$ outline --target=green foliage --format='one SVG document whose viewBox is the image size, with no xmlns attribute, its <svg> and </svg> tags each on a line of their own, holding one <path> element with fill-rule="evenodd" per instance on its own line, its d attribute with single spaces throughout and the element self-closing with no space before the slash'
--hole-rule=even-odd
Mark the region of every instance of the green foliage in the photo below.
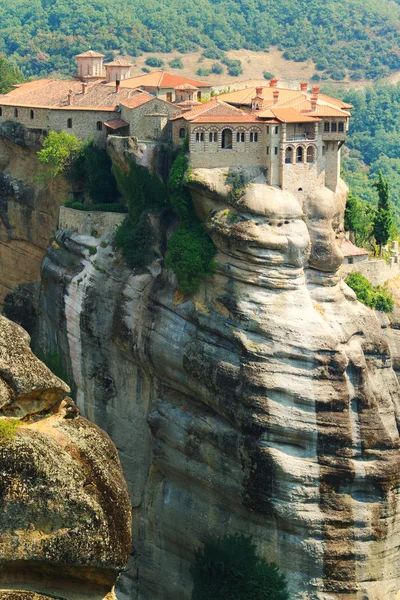
<svg viewBox="0 0 400 600">
<path fill-rule="evenodd" d="M 358 272 L 353 272 L 345 280 L 347 284 L 355 291 L 358 300 L 367 306 L 371 308 L 385 312 L 390 312 L 394 306 L 394 301 L 393 297 L 385 287 L 381 286 L 373 287 L 369 280 Z"/>
<path fill-rule="evenodd" d="M 206 68 L 200 67 L 202 68 L 197 69 L 196 75 L 197 74 L 198 76 L 202 76 L 206 77 L 210 75 L 211 74 L 211 70 Z"/>
<path fill-rule="evenodd" d="M 312 60 L 318 65 L 323 64 L 337 78 L 344 65 L 352 72 L 360 72 L 363 78 L 376 79 L 400 68 L 400 56 L 398 50 L 398 34 L 400 19 L 400 3 L 387 0 L 344 0 L 340 3 L 333 0 L 298 2 L 291 0 L 275 0 L 251 2 L 200 0 L 194 3 L 187 0 L 171 0 L 167 3 L 159 3 L 154 0 L 84 0 L 55 0 L 51 3 L 47 0 L 1 2 L 0 13 L 3 34 L 0 40 L 0 52 L 10 56 L 12 63 L 22 68 L 27 76 L 57 72 L 61 74 L 69 74 L 74 55 L 91 47 L 112 58 L 117 51 L 134 56 L 144 52 L 170 52 L 176 49 L 183 53 L 202 48 L 206 57 L 219 61 L 224 51 L 244 48 L 250 50 L 267 49 L 277 45 L 290 60 Z"/>
<path fill-rule="evenodd" d="M 116 212 L 119 213 L 127 213 L 128 211 L 127 207 L 119 203 L 113 203 L 91 204 L 85 204 L 81 202 L 76 201 L 73 199 L 68 199 L 64 204 L 65 207 L 88 212 L 91 211 Z"/>
<path fill-rule="evenodd" d="M 171 68 L 178 69 L 183 69 L 184 67 L 184 65 L 181 58 L 174 58 L 168 63 Z"/>
<path fill-rule="evenodd" d="M 367 247 L 372 237 L 373 223 L 375 212 L 374 206 L 367 202 L 362 201 L 351 193 L 349 193 L 344 218 L 344 227 L 346 231 L 351 231 L 354 235 L 354 243 L 358 246 Z"/>
<path fill-rule="evenodd" d="M 237 534 L 225 536 L 221 539 L 207 541 L 203 550 L 196 553 L 194 562 L 191 568 L 191 572 L 193 579 L 193 587 L 192 600 L 226 600 L 232 598 L 236 600 L 289 600 L 285 578 L 276 565 L 268 563 L 256 555 L 256 548 L 249 537 Z"/>
<path fill-rule="evenodd" d="M 204 230 L 203 224 L 196 215 L 192 204 L 191 195 L 188 189 L 184 184 L 184 179 L 188 163 L 186 156 L 182 152 L 175 160 L 170 172 L 168 183 L 168 188 L 171 206 L 180 219 L 180 223 L 168 243 L 167 253 L 165 265 L 173 270 L 177 278 L 180 290 L 186 294 L 193 294 L 197 289 L 202 278 L 207 274 L 213 273 L 215 268 L 214 260 L 216 249 L 213 243 Z"/>
<path fill-rule="evenodd" d="M 224 70 L 222 65 L 219 63 L 213 63 L 211 66 L 211 72 L 215 74 L 222 74 Z"/>
<path fill-rule="evenodd" d="M 14 419 L 10 419 L 2 417 L 0 420 L 0 444 L 5 445 L 12 443 L 16 437 L 16 433 L 17 429 L 21 424 L 20 420 Z"/>
<path fill-rule="evenodd" d="M 142 72 L 146 73 L 150 73 L 151 71 L 150 69 L 146 67 L 143 67 L 141 68 Z"/>
<path fill-rule="evenodd" d="M 272 72 L 268 71 L 264 71 L 263 73 L 263 77 L 267 80 L 270 80 L 274 78 L 274 74 Z"/>
<path fill-rule="evenodd" d="M 220 61 L 226 65 L 228 70 L 228 74 L 232 76 L 238 76 L 243 73 L 243 69 L 242 64 L 240 60 L 232 60 L 224 56 Z"/>
<path fill-rule="evenodd" d="M 8 62 L 6 58 L 0 56 L 0 94 L 5 94 L 11 91 L 14 84 L 22 83 L 24 81 L 24 77 L 22 73 L 18 67 L 12 65 Z"/>
<path fill-rule="evenodd" d="M 117 230 L 114 240 L 115 244 L 121 251 L 126 260 L 127 264 L 130 268 L 142 268 L 150 262 L 154 255 L 153 247 L 156 241 L 156 235 L 148 214 L 159 210 L 166 206 L 168 198 L 166 188 L 163 182 L 146 168 L 132 162 L 128 173 L 124 172 L 116 166 L 113 168 L 119 188 L 128 208 L 129 215 Z"/>
<path fill-rule="evenodd" d="M 97 146 L 91 141 L 82 148 L 80 153 L 83 158 L 84 185 L 85 191 L 95 204 L 109 204 L 119 198 L 117 183 L 112 170 L 112 162 L 106 150 Z"/>
<path fill-rule="evenodd" d="M 82 143 L 79 139 L 74 136 L 61 131 L 62 132 L 49 131 L 49 132 L 43 143 L 43 148 L 37 154 L 40 163 L 46 165 L 49 179 L 53 179 L 67 170 L 76 158 L 80 150 Z"/>
<path fill-rule="evenodd" d="M 159 58 L 155 57 L 148 57 L 145 62 L 147 66 L 161 68 L 164 64 L 163 60 Z"/>
<path fill-rule="evenodd" d="M 381 247 L 387 243 L 394 232 L 394 221 L 390 203 L 390 198 L 389 185 L 382 175 L 381 171 L 379 171 L 377 180 L 373 185 L 376 189 L 378 193 L 378 206 L 374 217 L 373 226 L 373 232 L 376 242 Z"/>
<path fill-rule="evenodd" d="M 247 182 L 243 172 L 230 171 L 227 175 L 226 180 L 226 184 L 231 185 L 230 196 L 230 203 L 234 204 L 240 199 L 243 194 L 245 190 L 246 184 Z"/>
</svg>

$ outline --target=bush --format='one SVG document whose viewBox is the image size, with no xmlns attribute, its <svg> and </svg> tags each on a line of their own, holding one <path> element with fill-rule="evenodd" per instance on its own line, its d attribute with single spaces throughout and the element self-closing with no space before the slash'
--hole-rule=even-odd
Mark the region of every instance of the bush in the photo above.
<svg viewBox="0 0 400 600">
<path fill-rule="evenodd" d="M 159 68 L 163 66 L 164 64 L 163 60 L 159 58 L 155 57 L 148 57 L 145 62 L 145 64 L 151 67 L 157 67 Z"/>
<path fill-rule="evenodd" d="M 141 70 L 145 73 L 149 73 L 151 72 L 149 68 L 145 67 L 142 67 Z"/>
<path fill-rule="evenodd" d="M 210 75 L 211 73 L 210 69 L 204 68 L 202 67 L 198 69 L 197 72 L 196 72 L 198 76 L 204 76 L 206 77 Z"/>
<path fill-rule="evenodd" d="M 80 150 L 82 143 L 78 138 L 73 135 L 62 132 L 57 132 L 50 130 L 43 143 L 43 148 L 37 154 L 39 162 L 48 167 L 48 178 L 53 179 L 59 175 L 66 172 L 76 158 Z"/>
<path fill-rule="evenodd" d="M 168 63 L 171 68 L 178 69 L 183 69 L 184 67 L 183 63 L 181 59 L 182 58 L 174 58 Z"/>
<path fill-rule="evenodd" d="M 263 73 L 263 77 L 267 80 L 273 79 L 274 78 L 274 74 L 273 73 L 268 71 L 264 71 Z"/>
<path fill-rule="evenodd" d="M 394 306 L 394 301 L 393 297 L 388 290 L 382 286 L 373 287 L 369 280 L 358 272 L 350 274 L 345 280 L 346 284 L 353 289 L 356 294 L 358 300 L 362 303 L 371 308 L 385 312 L 390 312 Z"/>
<path fill-rule="evenodd" d="M 129 268 L 142 268 L 149 264 L 155 256 L 153 249 L 156 240 L 156 236 L 147 213 L 142 213 L 137 221 L 134 221 L 128 216 L 117 229 L 114 240 L 117 247 L 121 249 L 123 255 Z"/>
<path fill-rule="evenodd" d="M 0 418 L 0 444 L 8 444 L 14 441 L 16 434 L 16 430 L 21 424 L 20 420 L 14 419 L 8 419 L 4 418 Z"/>
<path fill-rule="evenodd" d="M 211 69 L 212 73 L 217 74 L 222 74 L 224 70 L 222 65 L 219 63 L 213 63 L 211 67 Z"/>
<path fill-rule="evenodd" d="M 196 553 L 194 562 L 190 570 L 193 578 L 193 587 L 192 600 L 226 600 L 231 598 L 237 600 L 289 600 L 285 577 L 274 564 L 269 564 L 263 559 L 256 555 L 256 549 L 249 536 L 237 535 L 227 535 L 223 538 L 206 542 L 203 550 Z"/>
<path fill-rule="evenodd" d="M 88 212 L 91 211 L 115 212 L 120 213 L 127 213 L 128 211 L 127 207 L 119 203 L 113 203 L 91 204 L 86 204 L 70 199 L 63 203 L 65 207 Z"/>
</svg>

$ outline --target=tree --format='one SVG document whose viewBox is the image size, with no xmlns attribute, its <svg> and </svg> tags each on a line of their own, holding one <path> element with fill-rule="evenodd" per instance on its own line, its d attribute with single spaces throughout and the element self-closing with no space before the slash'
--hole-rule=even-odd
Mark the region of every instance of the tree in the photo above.
<svg viewBox="0 0 400 600">
<path fill-rule="evenodd" d="M 344 225 L 345 231 L 349 231 L 352 235 L 352 241 L 357 245 L 364 247 L 368 246 L 372 236 L 373 222 L 375 210 L 373 206 L 369 203 L 361 200 L 356 196 L 350 192 L 347 199 L 346 208 L 344 216 Z"/>
<path fill-rule="evenodd" d="M 373 183 L 373 187 L 378 191 L 378 207 L 375 216 L 373 226 L 373 234 L 377 243 L 380 248 L 380 254 L 382 254 L 382 247 L 389 241 L 394 229 L 394 220 L 390 204 L 390 195 L 389 184 L 384 178 L 380 170 L 378 173 L 378 179 Z"/>
<path fill-rule="evenodd" d="M 192 600 L 225 600 L 229 599 L 242 600 L 289 600 L 285 578 L 276 565 L 268 563 L 256 554 L 256 549 L 250 538 L 240 534 L 228 535 L 221 539 L 207 541 L 203 550 L 196 553 L 194 562 L 191 568 L 191 572 L 193 579 L 193 587 Z"/>
<path fill-rule="evenodd" d="M 50 131 L 44 141 L 42 150 L 37 153 L 40 164 L 48 165 L 48 179 L 52 179 L 65 172 L 70 167 L 77 156 L 81 147 L 82 143 L 77 137 L 62 131 L 60 132 Z"/>
<path fill-rule="evenodd" d="M 10 65 L 10 63 L 4 58 L 0 56 L 0 93 L 3 94 L 10 92 L 14 84 L 22 83 L 24 81 L 24 77 L 22 73 L 18 67 Z"/>
</svg>

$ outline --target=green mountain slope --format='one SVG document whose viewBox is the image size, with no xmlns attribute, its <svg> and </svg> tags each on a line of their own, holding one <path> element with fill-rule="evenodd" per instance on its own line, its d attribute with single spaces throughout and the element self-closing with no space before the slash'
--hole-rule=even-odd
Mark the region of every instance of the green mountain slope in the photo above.
<svg viewBox="0 0 400 600">
<path fill-rule="evenodd" d="M 400 5 L 390 0 L 274 0 L 14 0 L 7 3 L 3 0 L 0 6 L 0 20 L 2 31 L 0 49 L 29 75 L 43 74 L 56 70 L 67 73 L 70 67 L 66 63 L 73 55 L 90 47 L 101 51 L 110 56 L 115 49 L 134 56 L 142 51 L 167 52 L 177 49 L 184 53 L 199 48 L 266 50 L 273 45 L 285 50 L 285 58 L 302 61 L 312 57 L 323 78 L 342 79 L 349 72 L 354 79 L 382 77 L 395 69 L 400 69 Z"/>
</svg>

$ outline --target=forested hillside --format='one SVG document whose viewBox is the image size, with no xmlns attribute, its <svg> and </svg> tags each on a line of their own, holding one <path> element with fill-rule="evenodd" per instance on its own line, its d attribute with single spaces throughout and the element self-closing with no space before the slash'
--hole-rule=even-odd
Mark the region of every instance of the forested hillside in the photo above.
<svg viewBox="0 0 400 600">
<path fill-rule="evenodd" d="M 0 3 L 0 19 L 2 31 L 0 49 L 28 76 L 52 72 L 69 73 L 69 65 L 66 60 L 91 46 L 111 57 L 116 50 L 133 56 L 143 52 L 169 52 L 176 49 L 183 53 L 205 47 L 217 60 L 220 51 L 232 49 L 266 50 L 274 45 L 285 51 L 285 58 L 301 61 L 313 58 L 319 77 L 339 80 L 348 75 L 354 80 L 379 78 L 400 67 L 399 35 L 400 31 L 400 5 L 392 0 L 344 0 L 340 2 L 332 0 L 161 0 L 14 0 Z"/>
</svg>

